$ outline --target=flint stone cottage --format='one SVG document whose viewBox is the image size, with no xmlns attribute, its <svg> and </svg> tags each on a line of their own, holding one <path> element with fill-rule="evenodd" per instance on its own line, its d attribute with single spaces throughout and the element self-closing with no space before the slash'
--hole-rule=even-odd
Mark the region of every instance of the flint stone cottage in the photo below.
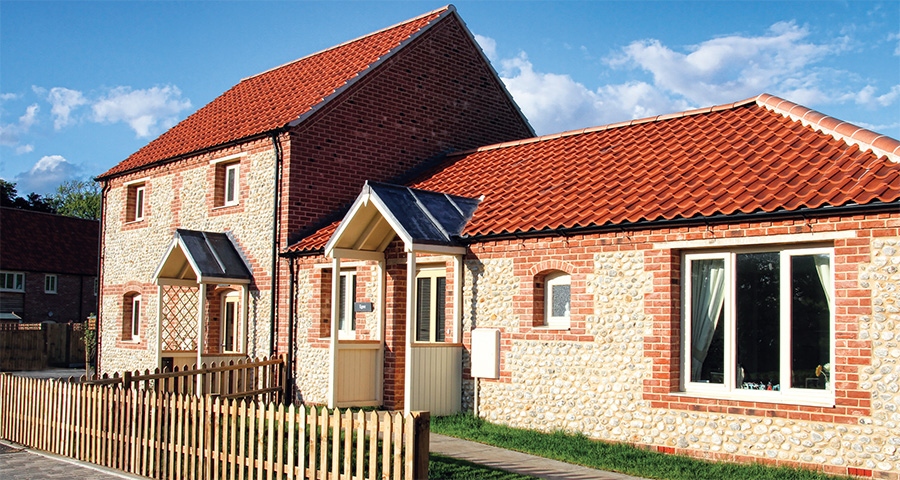
<svg viewBox="0 0 900 480">
<path fill-rule="evenodd" d="M 100 177 L 103 184 L 100 368 L 106 371 L 192 364 L 224 358 L 286 354 L 295 398 L 306 403 L 431 411 L 435 416 L 469 410 L 493 422 L 547 431 L 565 429 L 601 439 L 718 460 L 797 465 L 844 474 L 900 479 L 900 142 L 767 94 L 734 103 L 536 138 L 457 13 L 450 6 L 244 80 Z"/>
</svg>

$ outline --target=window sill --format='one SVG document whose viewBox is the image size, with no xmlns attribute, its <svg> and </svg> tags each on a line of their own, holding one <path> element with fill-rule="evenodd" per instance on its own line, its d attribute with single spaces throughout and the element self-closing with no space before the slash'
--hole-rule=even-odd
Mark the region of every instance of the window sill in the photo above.
<svg viewBox="0 0 900 480">
<path fill-rule="evenodd" d="M 835 397 L 834 392 L 826 392 L 819 395 L 787 395 L 782 392 L 768 391 L 757 391 L 749 390 L 745 392 L 741 391 L 722 392 L 706 391 L 692 391 L 672 392 L 670 395 L 677 397 L 710 399 L 732 401 L 781 404 L 830 408 L 835 406 Z"/>
<path fill-rule="evenodd" d="M 568 331 L 572 328 L 569 326 L 556 326 L 541 325 L 532 327 L 536 331 Z"/>
<path fill-rule="evenodd" d="M 240 205 L 240 203 L 233 203 L 235 204 L 213 206 L 212 210 L 215 211 L 226 210 L 232 208 L 241 206 Z"/>
<path fill-rule="evenodd" d="M 144 222 L 146 217 L 136 220 L 134 220 L 126 221 L 125 224 L 126 226 L 131 225 L 135 225 Z"/>
</svg>

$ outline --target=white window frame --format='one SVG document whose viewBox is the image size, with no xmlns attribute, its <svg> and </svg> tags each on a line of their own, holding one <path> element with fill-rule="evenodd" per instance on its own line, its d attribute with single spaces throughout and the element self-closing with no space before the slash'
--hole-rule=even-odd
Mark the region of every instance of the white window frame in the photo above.
<svg viewBox="0 0 900 480">
<path fill-rule="evenodd" d="M 237 291 L 233 291 L 222 295 L 221 316 L 221 344 L 223 353 L 242 353 L 242 348 L 243 344 L 242 337 L 242 325 L 241 292 Z M 230 333 L 226 327 L 226 316 L 229 309 L 233 309 L 234 316 Z M 232 348 L 227 350 L 227 338 L 230 334 L 231 338 Z"/>
<path fill-rule="evenodd" d="M 554 272 L 545 276 L 544 283 L 544 326 L 557 329 L 569 329 L 571 322 L 570 318 L 571 304 L 571 275 L 564 272 Z M 553 316 L 552 311 L 553 288 L 558 286 L 569 286 L 569 299 L 566 306 L 566 311 L 564 315 Z"/>
<path fill-rule="evenodd" d="M 229 206 L 238 205 L 240 201 L 240 164 L 235 162 L 224 166 L 223 174 L 224 176 L 223 192 L 224 206 Z"/>
<path fill-rule="evenodd" d="M 58 278 L 56 274 L 45 274 L 44 293 L 49 294 L 57 294 L 58 290 Z"/>
<path fill-rule="evenodd" d="M 447 274 L 446 267 L 442 265 L 441 267 L 424 267 L 417 270 L 414 303 L 415 312 L 414 316 L 415 320 L 414 325 L 415 331 L 412 336 L 415 343 L 444 343 L 447 339 L 445 332 L 447 318 L 446 315 L 447 299 L 446 282 Z M 418 313 L 419 283 L 423 279 L 429 279 L 430 283 L 430 293 L 429 304 L 431 307 L 428 313 L 429 331 L 429 338 L 426 340 L 418 340 L 418 329 L 420 322 Z M 444 302 L 443 301 L 444 313 L 444 329 L 440 329 L 440 338 L 438 335 L 437 314 L 438 310 L 438 305 L 437 286 L 439 278 L 443 278 L 445 283 Z"/>
<path fill-rule="evenodd" d="M 25 292 L 25 276 L 24 272 L 2 271 L 0 274 L 0 291 L 13 292 Z"/>
<path fill-rule="evenodd" d="M 354 304 L 356 300 L 357 286 L 357 275 L 355 271 L 340 271 L 341 282 L 339 282 L 340 290 L 338 297 L 343 303 L 344 307 L 343 310 L 338 304 L 338 328 L 339 338 L 344 339 L 355 339 L 356 335 L 355 313 Z M 349 284 L 353 288 L 346 288 Z"/>
<path fill-rule="evenodd" d="M 131 187 L 134 189 L 134 193 L 133 193 L 135 201 L 134 210 L 134 217 L 133 221 L 140 221 L 144 219 L 145 215 L 145 185 L 142 184 Z"/>
<path fill-rule="evenodd" d="M 131 329 L 130 327 L 131 336 L 130 340 L 136 342 L 140 342 L 140 322 L 142 306 L 142 295 L 135 295 L 130 298 L 131 304 L 131 316 L 130 321 Z"/>
<path fill-rule="evenodd" d="M 726 251 L 687 253 L 682 254 L 682 306 L 681 385 L 683 393 L 715 398 L 822 406 L 834 406 L 834 392 L 832 388 L 820 390 L 790 386 L 791 372 L 791 290 L 790 273 L 791 257 L 805 255 L 828 254 L 830 264 L 830 330 L 831 334 L 828 363 L 835 366 L 835 349 L 834 266 L 834 249 L 830 247 L 770 247 L 759 248 L 739 248 Z M 779 358 L 779 374 L 783 384 L 779 386 L 780 390 L 748 390 L 738 385 L 737 362 L 736 316 L 737 300 L 734 289 L 737 280 L 735 267 L 738 254 L 779 252 L 780 291 L 779 296 Z M 691 298 L 689 294 L 692 290 L 691 265 L 693 260 L 720 259 L 724 261 L 725 286 L 723 307 L 725 364 L 722 384 L 691 382 Z"/>
</svg>

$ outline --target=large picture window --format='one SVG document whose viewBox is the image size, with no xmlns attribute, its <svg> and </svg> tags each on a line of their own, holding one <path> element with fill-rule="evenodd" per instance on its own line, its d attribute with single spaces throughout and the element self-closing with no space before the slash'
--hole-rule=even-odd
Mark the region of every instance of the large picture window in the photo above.
<svg viewBox="0 0 900 480">
<path fill-rule="evenodd" d="M 418 272 L 416 279 L 416 305 L 415 309 L 416 323 L 415 342 L 445 342 L 446 308 L 446 271 L 443 267 L 439 269 L 423 269 Z"/>
<path fill-rule="evenodd" d="M 830 368 L 834 354 L 832 248 L 791 249 L 686 254 L 684 258 L 683 317 L 683 383 L 686 391 L 813 398 L 830 393 Z"/>
</svg>

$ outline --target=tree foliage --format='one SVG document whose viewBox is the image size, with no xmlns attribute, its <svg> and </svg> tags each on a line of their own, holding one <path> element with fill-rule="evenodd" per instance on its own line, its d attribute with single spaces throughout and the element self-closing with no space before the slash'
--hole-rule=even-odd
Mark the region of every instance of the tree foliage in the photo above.
<svg viewBox="0 0 900 480">
<path fill-rule="evenodd" d="M 30 193 L 24 198 L 18 195 L 15 183 L 0 179 L 0 206 L 50 213 L 56 213 L 56 202 L 52 199 L 46 199 L 34 192 Z"/>
<path fill-rule="evenodd" d="M 62 215 L 86 219 L 96 220 L 100 218 L 101 210 L 101 196 L 100 185 L 94 181 L 89 181 L 71 180 L 64 183 L 57 187 L 56 193 L 50 197 L 58 213 Z"/>
</svg>

